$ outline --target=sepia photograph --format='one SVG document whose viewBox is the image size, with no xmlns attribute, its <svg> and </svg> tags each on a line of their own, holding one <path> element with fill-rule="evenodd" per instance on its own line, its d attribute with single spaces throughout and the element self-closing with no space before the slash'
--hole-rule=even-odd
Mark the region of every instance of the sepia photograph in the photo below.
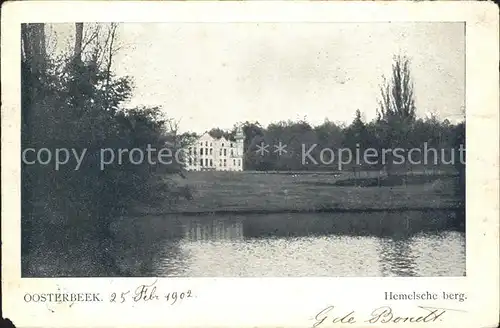
<svg viewBox="0 0 500 328">
<path fill-rule="evenodd" d="M 466 276 L 465 199 L 465 36 L 465 22 L 261 23 L 106 23 L 78 22 L 74 23 L 26 23 L 21 26 L 21 255 L 22 277 L 313 277 Z"/>
</svg>

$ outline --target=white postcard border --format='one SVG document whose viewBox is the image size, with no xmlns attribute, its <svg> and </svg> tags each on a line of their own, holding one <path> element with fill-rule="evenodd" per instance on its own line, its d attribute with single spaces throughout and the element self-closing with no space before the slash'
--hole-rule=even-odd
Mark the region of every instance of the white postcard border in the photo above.
<svg viewBox="0 0 500 328">
<path fill-rule="evenodd" d="M 49 326 L 56 327 L 93 326 L 252 327 L 310 327 L 314 322 L 314 316 L 325 307 L 333 305 L 343 311 L 354 310 L 366 316 L 376 307 L 390 305 L 396 311 L 410 315 L 418 312 L 417 303 L 387 301 L 383 299 L 384 292 L 441 291 L 467 293 L 467 301 L 461 302 L 438 301 L 433 305 L 465 311 L 451 315 L 430 325 L 457 327 L 494 327 L 498 321 L 499 225 L 499 141 L 498 10 L 493 3 L 461 2 L 404 3 L 358 2 L 146 2 L 37 2 L 6 3 L 2 9 L 2 216 L 2 282 L 3 316 L 9 318 L 19 327 Z M 190 290 L 197 298 L 171 306 L 164 304 L 109 304 L 109 293 L 128 290 L 139 284 L 155 282 L 155 278 L 114 278 L 20 279 L 20 110 L 20 22 L 72 22 L 76 21 L 163 22 L 391 22 L 427 22 L 466 21 L 467 193 L 467 276 L 455 278 L 159 278 L 157 289 L 164 292 Z M 106 300 L 101 303 L 79 303 L 71 307 L 67 304 L 53 305 L 23 302 L 24 293 L 53 292 L 57 290 L 99 292 Z M 371 326 L 359 321 L 352 327 Z"/>
</svg>

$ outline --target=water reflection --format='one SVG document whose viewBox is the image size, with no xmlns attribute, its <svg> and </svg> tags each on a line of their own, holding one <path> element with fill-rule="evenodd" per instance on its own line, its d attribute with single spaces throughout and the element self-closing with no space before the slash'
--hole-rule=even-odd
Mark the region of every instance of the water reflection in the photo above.
<svg viewBox="0 0 500 328">
<path fill-rule="evenodd" d="M 243 231 L 243 220 L 238 218 L 226 219 L 211 219 L 203 218 L 193 219 L 187 218 L 182 221 L 182 225 L 184 233 L 184 239 L 189 241 L 212 240 L 223 240 L 228 239 L 239 240 L 243 240 L 244 236 Z"/>
<path fill-rule="evenodd" d="M 380 244 L 378 248 L 380 266 L 381 268 L 381 274 L 384 276 L 416 276 L 416 258 L 418 254 L 417 252 L 413 252 L 411 246 L 411 239 L 406 237 L 398 237 L 394 238 L 380 238 Z"/>
<path fill-rule="evenodd" d="M 383 237 L 408 236 L 421 232 L 433 232 L 446 230 L 454 226 L 456 213 L 449 211 L 403 211 L 401 212 L 379 212 L 371 213 L 367 212 L 353 213 L 331 213 L 301 214 L 291 213 L 247 216 L 244 222 L 244 232 L 246 237 L 260 237 L 277 236 L 286 237 L 295 236 L 328 235 L 377 236 Z"/>
<path fill-rule="evenodd" d="M 449 221 L 454 217 L 448 213 L 430 213 L 322 214 L 282 214 L 247 216 L 151 218 L 141 223 L 144 230 L 134 235 L 149 239 L 148 243 L 135 243 L 135 259 L 140 261 L 140 275 L 164 276 L 338 276 L 461 276 L 465 271 L 465 237 L 463 232 L 447 231 Z M 126 255 L 124 261 L 130 262 L 130 256 Z"/>
<path fill-rule="evenodd" d="M 413 253 L 418 253 L 422 255 L 417 257 L 415 262 L 418 269 L 417 276 L 464 276 L 466 272 L 465 234 L 455 231 L 445 231 L 434 234 L 418 234 L 412 237 L 410 245 Z M 457 263 L 454 265 L 449 265 L 452 263 Z"/>
</svg>

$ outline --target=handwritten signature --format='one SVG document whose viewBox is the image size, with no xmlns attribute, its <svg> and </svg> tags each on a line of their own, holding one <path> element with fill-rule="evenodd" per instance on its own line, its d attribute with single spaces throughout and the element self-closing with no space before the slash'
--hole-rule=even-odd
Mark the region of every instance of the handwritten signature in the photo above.
<svg viewBox="0 0 500 328">
<path fill-rule="evenodd" d="M 431 322 L 442 321 L 447 312 L 463 312 L 465 311 L 455 309 L 431 307 L 429 306 L 417 306 L 418 309 L 422 310 L 422 314 L 411 316 L 407 316 L 396 314 L 392 308 L 388 306 L 383 306 L 373 310 L 368 318 L 359 319 L 360 322 L 372 324 L 379 323 L 427 323 Z M 312 326 L 314 328 L 326 323 L 337 324 L 352 324 L 359 323 L 355 311 L 352 311 L 340 314 L 335 314 L 334 312 L 335 306 L 329 306 L 317 313 L 314 318 L 315 322 Z"/>
</svg>

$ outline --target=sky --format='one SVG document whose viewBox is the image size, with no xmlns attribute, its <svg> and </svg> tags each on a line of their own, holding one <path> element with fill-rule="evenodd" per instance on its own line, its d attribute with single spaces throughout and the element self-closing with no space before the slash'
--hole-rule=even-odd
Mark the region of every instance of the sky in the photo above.
<svg viewBox="0 0 500 328">
<path fill-rule="evenodd" d="M 202 132 L 215 127 L 230 129 L 236 122 L 257 121 L 264 126 L 276 121 L 305 119 L 313 125 L 321 124 L 325 119 L 340 123 L 351 123 L 356 109 L 360 110 L 366 121 L 375 118 L 383 75 L 390 76 L 393 56 L 399 54 L 406 55 L 411 61 L 411 71 L 414 84 L 417 116 L 424 117 L 432 113 L 443 119 L 448 119 L 454 122 L 462 120 L 465 101 L 465 40 L 463 23 L 183 23 L 128 23 L 120 25 L 119 38 L 125 47 L 115 57 L 113 67 L 118 76 L 129 75 L 135 80 L 134 94 L 127 106 L 161 106 L 168 116 L 180 121 L 180 130 Z"/>
</svg>

